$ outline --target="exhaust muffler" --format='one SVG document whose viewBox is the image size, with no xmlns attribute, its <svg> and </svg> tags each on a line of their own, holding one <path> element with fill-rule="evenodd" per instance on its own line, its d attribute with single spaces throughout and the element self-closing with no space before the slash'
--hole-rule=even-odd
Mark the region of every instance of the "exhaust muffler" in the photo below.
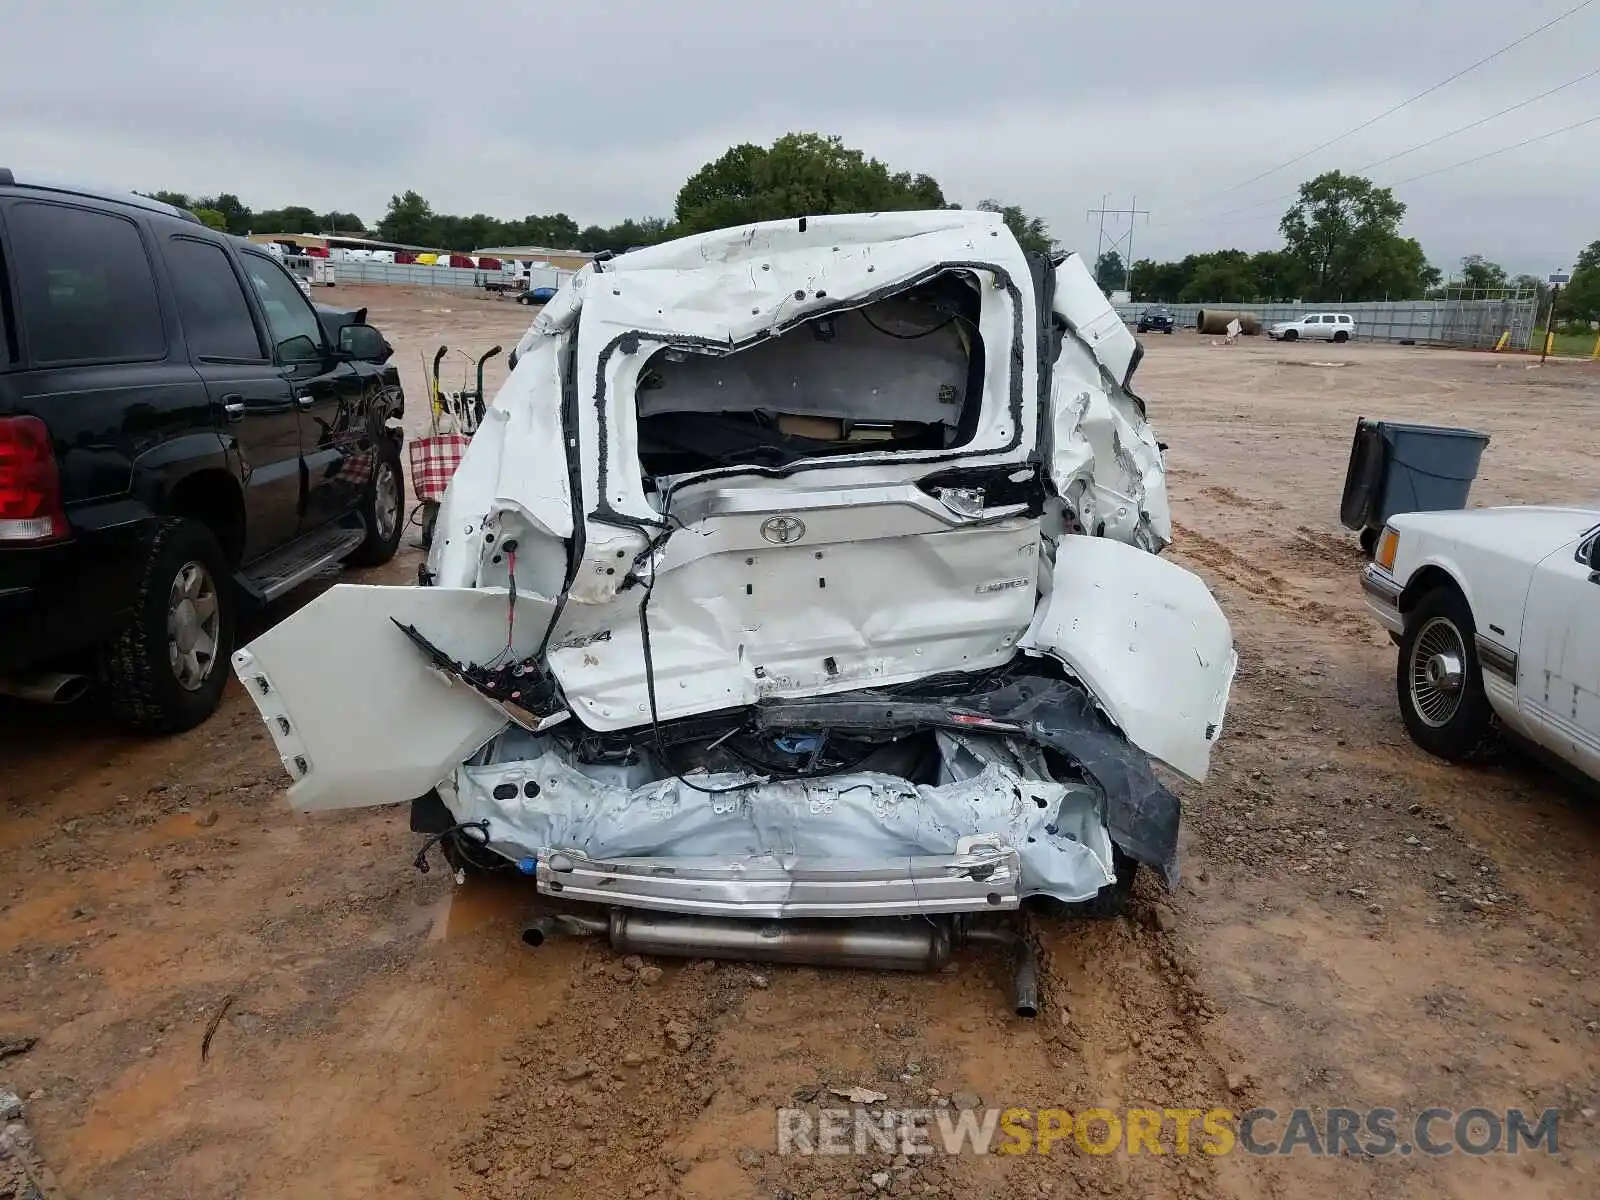
<svg viewBox="0 0 1600 1200">
<path fill-rule="evenodd" d="M 1032 943 L 1010 930 L 979 928 L 963 931 L 947 919 L 780 920 L 762 921 L 661 912 L 613 907 L 605 916 L 567 913 L 538 917 L 523 928 L 522 941 L 535 948 L 556 934 L 603 934 L 616 953 L 722 959 L 875 970 L 933 971 L 950 963 L 954 949 L 964 941 L 1000 944 L 1012 949 L 1014 1009 L 1018 1016 L 1035 1017 L 1038 1011 L 1037 973 Z"/>
<path fill-rule="evenodd" d="M 536 947 L 555 932 L 604 934 L 618 953 L 673 957 L 696 957 L 887 970 L 927 971 L 941 968 L 951 959 L 952 939 L 949 924 L 920 920 L 819 921 L 815 920 L 756 921 L 615 908 L 605 918 L 567 914 L 536 919 L 523 930 L 523 942 Z"/>
<path fill-rule="evenodd" d="M 87 675 L 58 672 L 41 672 L 27 675 L 0 676 L 0 694 L 35 703 L 54 705 L 70 704 L 88 693 L 89 683 Z"/>
</svg>

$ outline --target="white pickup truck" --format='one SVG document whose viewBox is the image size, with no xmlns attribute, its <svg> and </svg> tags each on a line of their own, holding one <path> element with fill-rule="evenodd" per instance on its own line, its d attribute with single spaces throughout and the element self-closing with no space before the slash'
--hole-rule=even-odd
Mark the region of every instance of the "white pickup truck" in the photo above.
<svg viewBox="0 0 1600 1200">
<path fill-rule="evenodd" d="M 1600 507 L 1545 507 L 1527 506 L 1396 515 L 1385 526 L 1361 579 L 1369 607 L 1398 642 L 1397 693 L 1403 719 L 1413 740 L 1431 753 L 1452 761 L 1470 758 L 1500 727 L 1547 750 L 1600 781 Z"/>
</svg>

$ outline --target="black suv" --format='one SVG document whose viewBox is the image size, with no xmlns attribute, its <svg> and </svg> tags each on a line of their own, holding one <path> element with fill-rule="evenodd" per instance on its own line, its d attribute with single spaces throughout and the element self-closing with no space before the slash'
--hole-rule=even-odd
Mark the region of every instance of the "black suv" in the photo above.
<svg viewBox="0 0 1600 1200">
<path fill-rule="evenodd" d="M 1173 334 L 1175 327 L 1175 320 L 1169 310 L 1163 307 L 1155 306 L 1142 310 L 1137 320 L 1137 332 L 1142 333 L 1158 330 L 1167 334 Z"/>
<path fill-rule="evenodd" d="M 212 231 L 187 212 L 137 196 L 101 194 L 23 180 L 0 170 L 0 693 L 42 700 L 64 700 L 92 687 L 124 725 L 142 732 L 167 733 L 193 727 L 214 711 L 225 685 L 240 602 L 266 603 L 338 562 L 373 566 L 394 556 L 402 533 L 401 388 L 388 345 L 360 312 L 315 311 L 286 269 L 256 245 Z"/>
</svg>

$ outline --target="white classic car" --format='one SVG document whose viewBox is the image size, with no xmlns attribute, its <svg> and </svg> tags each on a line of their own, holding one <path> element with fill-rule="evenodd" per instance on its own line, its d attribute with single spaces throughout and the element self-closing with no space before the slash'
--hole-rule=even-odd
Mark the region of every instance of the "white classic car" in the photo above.
<svg viewBox="0 0 1600 1200">
<path fill-rule="evenodd" d="M 1399 705 L 1409 734 L 1425 750 L 1451 761 L 1470 757 L 1500 728 L 1548 750 L 1592 778 L 1600 779 L 1600 508 L 1529 506 L 1405 514 L 1391 518 L 1379 539 L 1375 560 L 1364 569 L 1362 582 L 1368 605 L 1399 643 L 1396 680 Z"/>
</svg>

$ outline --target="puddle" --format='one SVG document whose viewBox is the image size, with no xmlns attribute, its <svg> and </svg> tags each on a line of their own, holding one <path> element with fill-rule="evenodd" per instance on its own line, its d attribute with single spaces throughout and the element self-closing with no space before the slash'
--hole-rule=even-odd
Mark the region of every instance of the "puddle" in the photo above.
<svg viewBox="0 0 1600 1200">
<path fill-rule="evenodd" d="M 533 908 L 537 894 L 531 881 L 517 873 L 505 872 L 487 876 L 469 876 L 463 884 L 456 886 L 434 905 L 429 941 L 446 941 L 466 936 L 490 924 L 505 923 L 514 928 Z"/>
</svg>

